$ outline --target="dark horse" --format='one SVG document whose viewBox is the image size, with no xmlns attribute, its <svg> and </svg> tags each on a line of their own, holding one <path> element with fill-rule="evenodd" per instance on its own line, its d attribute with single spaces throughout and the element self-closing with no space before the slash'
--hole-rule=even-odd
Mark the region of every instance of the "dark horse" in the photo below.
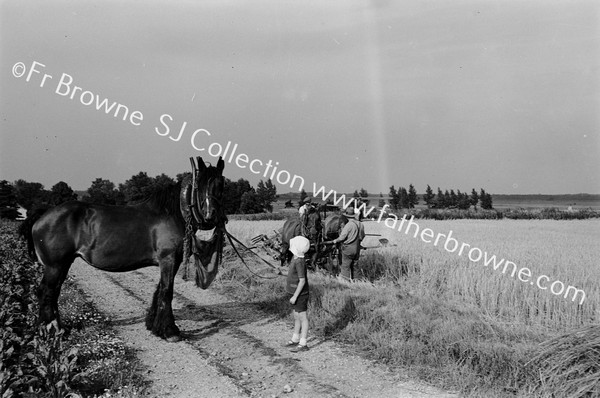
<svg viewBox="0 0 600 398">
<path fill-rule="evenodd" d="M 319 210 L 313 207 L 310 209 L 306 218 L 306 222 L 303 224 L 299 216 L 288 219 L 283 226 L 281 236 L 281 253 L 280 258 L 282 267 L 286 265 L 286 263 L 290 261 L 292 254 L 289 250 L 289 242 L 293 237 L 302 235 L 309 239 L 311 243 L 311 248 L 307 254 L 311 259 L 313 265 L 315 260 L 316 260 L 322 238 L 322 229 L 321 218 Z"/>
<path fill-rule="evenodd" d="M 44 266 L 44 273 L 38 291 L 40 307 L 40 322 L 61 327 L 57 302 L 61 287 L 74 260 L 78 257 L 98 269 L 114 272 L 124 272 L 150 266 L 158 266 L 160 270 L 160 279 L 146 318 L 146 327 L 156 335 L 171 341 L 179 340 L 179 330 L 174 321 L 172 305 L 174 278 L 183 259 L 196 263 L 196 284 L 205 290 L 211 284 L 217 273 L 222 254 L 224 226 L 226 219 L 223 209 L 224 161 L 220 158 L 216 167 L 208 166 L 198 157 L 198 169 L 191 157 L 193 174 L 182 181 L 157 192 L 141 203 L 129 206 L 106 206 L 76 201 L 63 204 L 49 210 L 32 226 L 31 235 L 37 261 Z M 214 231 L 211 239 L 206 241 L 196 240 L 195 233 L 198 229 Z"/>
</svg>

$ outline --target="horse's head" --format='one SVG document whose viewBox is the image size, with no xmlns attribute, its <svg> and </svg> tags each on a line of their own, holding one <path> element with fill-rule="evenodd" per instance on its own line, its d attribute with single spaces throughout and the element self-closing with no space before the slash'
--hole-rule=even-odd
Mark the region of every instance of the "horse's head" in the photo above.
<svg viewBox="0 0 600 398">
<path fill-rule="evenodd" d="M 334 214 L 327 217 L 324 222 L 324 229 L 323 234 L 325 240 L 332 240 L 338 238 L 343 228 L 348 221 L 347 217 L 341 214 Z"/>
<path fill-rule="evenodd" d="M 306 220 L 305 226 L 305 230 L 308 235 L 308 239 L 312 242 L 318 241 L 322 230 L 322 226 L 320 213 L 318 209 L 314 207 L 311 207 L 308 213 Z"/>
<path fill-rule="evenodd" d="M 191 160 L 193 172 L 192 178 L 191 209 L 193 214 L 199 224 L 199 228 L 204 230 L 213 228 L 217 226 L 225 224 L 225 218 L 223 202 L 224 178 L 223 176 L 224 162 L 220 156 L 216 166 L 206 166 L 201 157 L 197 157 L 197 169 L 192 157 Z"/>
</svg>

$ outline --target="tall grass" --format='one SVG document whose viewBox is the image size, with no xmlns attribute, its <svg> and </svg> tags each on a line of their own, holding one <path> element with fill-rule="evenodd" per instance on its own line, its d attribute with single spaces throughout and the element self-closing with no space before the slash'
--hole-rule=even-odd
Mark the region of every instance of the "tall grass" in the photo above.
<svg viewBox="0 0 600 398">
<path fill-rule="evenodd" d="M 456 388 L 472 396 L 543 395 L 549 390 L 539 388 L 539 377 L 535 368 L 525 366 L 540 350 L 540 343 L 575 327 L 598 324 L 600 315 L 600 271 L 596 263 L 600 253 L 597 243 L 600 236 L 600 224 L 597 220 L 575 221 L 553 221 L 549 220 L 515 221 L 456 220 L 450 221 L 419 220 L 420 227 L 446 234 L 451 230 L 454 238 L 532 270 L 534 276 L 542 275 L 585 290 L 587 298 L 582 305 L 538 288 L 444 250 L 443 245 L 435 246 L 375 222 L 365 222 L 366 232 L 380 234 L 391 242 L 389 247 L 364 251 L 359 262 L 357 273 L 362 282 L 348 285 L 318 273 L 309 275 L 311 294 L 309 313 L 313 332 L 325 338 L 336 338 L 363 348 L 374 357 L 391 365 L 401 365 L 416 375 L 443 387 Z M 254 300 L 263 308 L 286 316 L 289 310 L 283 289 L 283 280 L 258 280 L 232 259 L 218 285 L 241 298 Z M 278 228 L 278 222 L 230 222 L 229 230 L 243 240 Z M 376 246 L 378 237 L 367 237 L 364 246 Z"/>
<path fill-rule="evenodd" d="M 391 230 L 378 223 L 365 224 L 370 228 L 386 236 L 395 247 L 385 250 L 383 255 L 389 261 L 394 258 L 408 258 L 408 263 L 419 269 L 418 274 L 412 276 L 410 283 L 423 295 L 436 294 L 449 298 L 455 298 L 478 307 L 484 312 L 503 322 L 516 323 L 557 331 L 598 322 L 600 315 L 600 271 L 596 264 L 600 254 L 600 247 L 597 243 L 600 237 L 600 222 L 594 220 L 578 221 L 529 220 L 525 221 L 506 220 L 491 222 L 476 220 L 457 220 L 444 222 L 425 220 L 419 220 L 420 229 L 430 228 L 436 233 L 448 234 L 451 230 L 453 238 L 496 256 L 514 262 L 519 268 L 526 267 L 532 270 L 532 280 L 544 274 L 550 279 L 546 286 L 557 280 L 585 291 L 586 298 L 583 304 L 551 294 L 549 289 L 543 290 L 496 270 L 470 261 L 465 253 L 461 256 L 446 251 L 441 243 L 436 246 L 422 242 L 419 237 Z"/>
</svg>

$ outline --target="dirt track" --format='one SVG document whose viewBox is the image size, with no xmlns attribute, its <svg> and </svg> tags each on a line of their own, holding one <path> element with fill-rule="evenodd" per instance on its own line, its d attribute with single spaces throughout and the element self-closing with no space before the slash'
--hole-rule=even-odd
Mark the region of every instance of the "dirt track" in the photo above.
<svg viewBox="0 0 600 398">
<path fill-rule="evenodd" d="M 157 397 L 333 397 L 449 397 L 454 396 L 423 385 L 405 380 L 401 375 L 391 373 L 381 366 L 358 356 L 332 341 L 309 340 L 310 351 L 295 355 L 280 345 L 290 338 L 291 322 L 273 318 L 251 305 L 233 301 L 210 290 L 201 290 L 192 283 L 177 278 L 173 305 L 176 321 L 182 332 L 183 341 L 176 343 L 168 343 L 150 334 L 144 327 L 144 316 L 158 280 L 158 268 L 152 268 L 120 274 L 99 271 L 77 260 L 69 273 L 89 297 L 113 322 L 117 331 L 127 343 L 138 351 L 138 356 L 147 368 L 147 378 L 152 381 L 151 394 Z M 286 385 L 292 388 L 291 392 L 284 392 Z"/>
</svg>

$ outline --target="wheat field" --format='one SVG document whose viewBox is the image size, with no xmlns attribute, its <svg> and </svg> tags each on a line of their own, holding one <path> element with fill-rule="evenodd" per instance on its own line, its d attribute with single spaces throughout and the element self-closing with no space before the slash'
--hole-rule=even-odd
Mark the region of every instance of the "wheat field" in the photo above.
<svg viewBox="0 0 600 398">
<path fill-rule="evenodd" d="M 408 371 L 410 375 L 449 389 L 456 389 L 467 396 L 503 397 L 508 396 L 543 397 L 558 387 L 547 380 L 561 380 L 562 385 L 577 390 L 586 384 L 573 375 L 579 374 L 570 367 L 562 369 L 558 378 L 555 366 L 563 349 L 548 353 L 546 347 L 557 339 L 577 337 L 589 329 L 596 331 L 600 320 L 600 245 L 600 221 L 591 219 L 567 221 L 545 220 L 416 220 L 420 232 L 429 227 L 431 235 L 450 234 L 459 242 L 512 262 L 520 270 L 527 266 L 533 280 L 541 275 L 547 275 L 546 285 L 559 280 L 563 287 L 573 286 L 586 292 L 583 302 L 552 293 L 520 280 L 519 276 L 470 260 L 467 255 L 446 251 L 443 239 L 437 246 L 414 236 L 415 226 L 408 234 L 388 228 L 383 222 L 364 221 L 366 233 L 381 236 L 368 236 L 363 242 L 364 247 L 376 247 L 384 237 L 389 242 L 386 246 L 362 251 L 355 276 L 363 282 L 348 284 L 317 271 L 308 275 L 311 292 L 309 309 L 312 332 L 324 338 L 337 338 L 362 349 L 375 359 Z M 289 305 L 285 296 L 282 278 L 260 279 L 246 270 L 235 257 L 230 256 L 216 285 L 242 300 L 256 302 L 260 307 L 282 316 L 289 316 Z M 234 221 L 228 223 L 228 230 L 244 242 L 260 234 L 271 235 L 283 225 L 283 221 Z M 267 265 L 252 264 L 254 271 L 272 273 Z M 583 373 L 597 378 L 597 367 Z M 590 351 L 591 361 L 597 360 Z"/>
<path fill-rule="evenodd" d="M 548 276 L 541 285 L 548 288 L 543 290 L 530 283 L 525 283 L 507 273 L 484 266 L 483 261 L 471 262 L 465 252 L 460 255 L 448 252 L 444 247 L 442 238 L 437 245 L 423 242 L 419 236 L 414 237 L 415 226 L 408 233 L 388 228 L 383 222 L 369 221 L 364 222 L 366 233 L 381 236 L 367 236 L 362 245 L 370 248 L 379 245 L 379 238 L 389 239 L 388 246 L 363 251 L 360 262 L 359 277 L 380 283 L 390 282 L 405 285 L 415 294 L 434 296 L 477 307 L 485 314 L 503 323 L 537 327 L 557 331 L 600 322 L 600 224 L 598 220 L 557 221 L 553 220 L 416 220 L 421 231 L 426 228 L 445 235 L 452 231 L 452 238 L 516 264 L 519 269 L 525 267 L 531 270 L 531 281 L 541 275 Z M 243 241 L 262 233 L 269 235 L 282 226 L 284 221 L 230 221 L 228 230 Z M 585 300 L 580 304 L 582 296 L 576 297 L 551 294 L 550 284 L 559 280 L 565 287 L 572 286 L 585 292 Z"/>
</svg>

